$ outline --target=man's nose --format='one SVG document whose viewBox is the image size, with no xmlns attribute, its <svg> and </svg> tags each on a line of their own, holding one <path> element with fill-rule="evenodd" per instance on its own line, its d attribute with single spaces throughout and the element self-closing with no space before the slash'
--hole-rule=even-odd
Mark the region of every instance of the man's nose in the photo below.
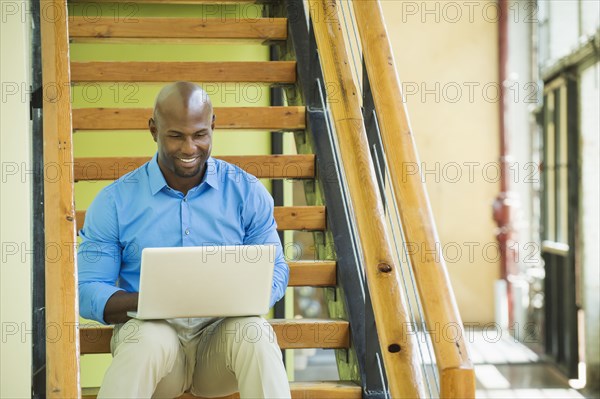
<svg viewBox="0 0 600 399">
<path fill-rule="evenodd" d="M 182 151 L 184 154 L 188 154 L 192 155 L 195 154 L 196 150 L 196 146 L 192 137 L 187 137 L 184 141 Z"/>
</svg>

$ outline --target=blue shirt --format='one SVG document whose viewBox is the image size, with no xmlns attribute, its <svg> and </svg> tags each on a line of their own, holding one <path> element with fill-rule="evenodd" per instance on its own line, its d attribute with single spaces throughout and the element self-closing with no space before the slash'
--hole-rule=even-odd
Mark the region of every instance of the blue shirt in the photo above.
<svg viewBox="0 0 600 399">
<path fill-rule="evenodd" d="M 106 302 L 117 291 L 138 292 L 142 249 L 148 247 L 169 247 L 218 245 L 277 244 L 273 283 L 271 295 L 271 306 L 284 295 L 289 276 L 289 268 L 285 261 L 273 214 L 273 199 L 258 179 L 233 165 L 213 158 L 208 159 L 206 172 L 200 184 L 190 190 L 185 196 L 180 192 L 169 187 L 159 167 L 156 154 L 151 160 L 137 169 L 123 176 L 102 190 L 97 196 L 87 211 L 84 225 L 79 234 L 82 240 L 78 250 L 79 290 L 80 315 L 106 324 L 103 318 Z"/>
</svg>

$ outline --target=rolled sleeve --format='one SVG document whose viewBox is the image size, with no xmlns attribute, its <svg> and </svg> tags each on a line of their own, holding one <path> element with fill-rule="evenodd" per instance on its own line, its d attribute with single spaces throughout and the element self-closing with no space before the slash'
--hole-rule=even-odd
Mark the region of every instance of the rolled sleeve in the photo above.
<svg viewBox="0 0 600 399">
<path fill-rule="evenodd" d="M 289 267 L 284 258 L 282 245 L 277 230 L 277 225 L 275 221 L 273 213 L 274 208 L 273 199 L 262 185 L 258 183 L 256 192 L 247 199 L 244 209 L 243 218 L 244 227 L 246 232 L 244 240 L 244 244 L 275 244 L 276 250 L 273 279 L 270 304 L 272 306 L 284 296 L 288 284 L 289 276 Z"/>
<path fill-rule="evenodd" d="M 109 298 L 117 291 L 123 291 L 120 288 L 102 283 L 91 282 L 79 286 L 80 298 L 80 316 L 88 319 L 95 320 L 103 324 L 108 324 L 104 319 L 104 309 Z"/>
<path fill-rule="evenodd" d="M 116 286 L 120 270 L 122 249 L 119 240 L 117 215 L 115 205 L 110 194 L 103 190 L 96 198 L 86 213 L 86 217 L 83 229 L 80 231 L 81 243 L 78 249 L 79 301 L 80 315 L 85 318 L 95 320 L 103 324 L 107 324 L 104 320 L 104 311 L 107 301 L 116 291 L 123 290 Z"/>
</svg>

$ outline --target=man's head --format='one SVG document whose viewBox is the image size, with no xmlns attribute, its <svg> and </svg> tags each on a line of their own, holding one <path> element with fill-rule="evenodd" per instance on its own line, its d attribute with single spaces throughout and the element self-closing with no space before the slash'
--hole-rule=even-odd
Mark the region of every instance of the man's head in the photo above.
<svg viewBox="0 0 600 399">
<path fill-rule="evenodd" d="M 206 162 L 211 153 L 214 124 L 214 118 L 212 105 L 205 91 L 196 84 L 188 82 L 177 82 L 166 86 L 161 90 L 156 99 L 153 116 L 149 121 L 149 126 L 152 136 L 158 147 L 158 162 L 161 170 L 168 184 L 173 188 L 185 193 L 200 182 L 206 169 Z"/>
</svg>

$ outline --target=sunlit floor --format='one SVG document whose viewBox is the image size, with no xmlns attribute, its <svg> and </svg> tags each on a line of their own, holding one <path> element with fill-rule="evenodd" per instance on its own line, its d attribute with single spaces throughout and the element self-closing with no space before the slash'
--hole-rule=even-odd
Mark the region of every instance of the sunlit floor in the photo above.
<svg viewBox="0 0 600 399">
<path fill-rule="evenodd" d="M 597 398 L 599 395 L 584 395 L 570 387 L 568 379 L 551 364 L 543 362 L 535 353 L 509 336 L 498 339 L 486 336 L 480 331 L 474 331 L 469 340 L 471 357 L 475 365 L 477 384 L 476 398 L 524 398 L 528 399 L 543 398 L 569 399 L 574 398 Z M 296 366 L 295 377 L 296 381 L 335 380 L 339 379 L 333 350 L 312 350 L 310 351 L 296 351 Z"/>
<path fill-rule="evenodd" d="M 473 335 L 470 344 L 471 356 L 474 363 L 477 381 L 477 398 L 559 398 L 563 399 L 574 398 L 585 398 L 578 391 L 570 387 L 568 379 L 551 364 L 542 362 L 540 358 L 532 351 L 508 334 L 497 340 L 495 337 L 487 337 L 480 331 L 476 331 Z"/>
</svg>

